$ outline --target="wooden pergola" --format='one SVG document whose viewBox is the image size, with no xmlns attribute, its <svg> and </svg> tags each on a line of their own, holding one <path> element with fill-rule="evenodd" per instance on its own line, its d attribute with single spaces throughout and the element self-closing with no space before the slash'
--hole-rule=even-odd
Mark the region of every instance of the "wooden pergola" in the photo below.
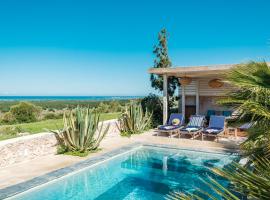
<svg viewBox="0 0 270 200">
<path fill-rule="evenodd" d="M 186 94 L 195 96 L 196 100 L 196 114 L 200 114 L 200 96 L 204 95 L 205 96 L 209 95 L 210 96 L 222 96 L 224 93 L 224 88 L 214 89 L 208 87 L 205 80 L 218 79 L 222 79 L 227 71 L 236 65 L 230 64 L 228 65 L 224 65 L 202 66 L 178 67 L 170 68 L 150 68 L 148 71 L 149 73 L 159 75 L 163 77 L 163 123 L 165 124 L 167 120 L 168 116 L 168 95 L 167 88 L 168 86 L 167 81 L 170 76 L 176 77 L 180 80 L 184 78 L 188 78 L 192 79 L 192 84 L 189 86 L 180 85 L 179 92 L 181 95 L 181 107 L 182 113 L 185 117 L 186 98 Z"/>
</svg>

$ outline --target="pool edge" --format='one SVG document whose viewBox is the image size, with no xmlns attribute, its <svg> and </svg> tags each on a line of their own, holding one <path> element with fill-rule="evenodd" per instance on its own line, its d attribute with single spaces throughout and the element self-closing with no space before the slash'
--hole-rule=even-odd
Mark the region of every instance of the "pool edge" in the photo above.
<svg viewBox="0 0 270 200">
<path fill-rule="evenodd" d="M 183 150 L 196 151 L 211 153 L 230 154 L 234 153 L 239 154 L 239 150 L 235 149 L 223 149 L 213 148 L 211 149 L 191 147 L 187 148 L 188 147 L 181 147 L 176 145 L 160 144 L 153 143 L 147 142 L 136 142 L 131 144 L 123 146 L 100 155 L 89 158 L 83 161 L 78 162 L 66 167 L 55 170 L 45 174 L 17 184 L 13 185 L 0 189 L 0 200 L 10 198 L 16 195 L 18 195 L 39 186 L 41 186 L 49 182 L 54 181 L 64 176 L 71 175 L 80 171 L 100 164 L 103 162 L 107 161 L 136 149 L 144 146 L 147 147 L 166 148 Z"/>
<path fill-rule="evenodd" d="M 66 167 L 64 167 L 36 177 L 20 183 L 13 185 L 0 189 L 0 200 L 6 199 L 22 193 L 52 181 L 54 181 L 64 176 L 66 176 L 79 171 L 99 164 L 103 162 L 114 158 L 121 155 L 129 152 L 143 146 L 143 143 L 137 142 L 127 145 L 121 147 L 102 154 L 101 155 L 92 157 L 82 161 L 78 162 Z"/>
</svg>

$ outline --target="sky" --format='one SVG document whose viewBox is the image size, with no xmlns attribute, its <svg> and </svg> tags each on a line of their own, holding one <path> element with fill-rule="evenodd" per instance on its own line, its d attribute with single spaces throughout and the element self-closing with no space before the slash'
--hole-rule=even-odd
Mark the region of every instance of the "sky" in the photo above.
<svg viewBox="0 0 270 200">
<path fill-rule="evenodd" d="M 169 34 L 168 43 L 169 53 L 173 66 L 184 66 L 241 63 L 253 60 L 270 60 L 270 23 L 269 16 L 270 0 L 264 0 L 135 0 L 22 0 L 0 0 L 0 95 L 145 95 L 154 91 L 150 85 L 148 70 L 154 63 L 153 47 L 157 42 L 157 34 L 162 28 L 166 28 Z"/>
</svg>

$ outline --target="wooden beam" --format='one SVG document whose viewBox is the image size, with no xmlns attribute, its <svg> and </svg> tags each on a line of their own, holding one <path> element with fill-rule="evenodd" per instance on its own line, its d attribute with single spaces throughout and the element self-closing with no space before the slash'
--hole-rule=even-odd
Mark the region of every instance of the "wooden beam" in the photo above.
<svg viewBox="0 0 270 200">
<path fill-rule="evenodd" d="M 163 75 L 163 124 L 165 125 L 167 123 L 168 115 L 168 84 L 167 75 Z"/>
<path fill-rule="evenodd" d="M 227 71 L 231 68 L 235 66 L 236 65 L 230 64 L 232 65 L 227 64 L 226 65 L 222 65 L 204 66 L 196 66 L 190 67 L 192 66 L 187 67 L 187 66 L 168 68 L 150 68 L 148 71 L 149 73 L 163 75 L 165 74 L 170 75 L 179 75 L 179 77 L 186 76 L 192 76 L 194 73 L 195 77 L 200 77 L 196 74 L 200 73 L 205 74 L 212 74 L 210 73 L 216 74 L 220 74 Z"/>
<path fill-rule="evenodd" d="M 196 86 L 196 115 L 199 115 L 199 108 L 200 110 L 199 106 L 200 102 L 199 104 L 199 80 L 195 80 Z"/>
</svg>

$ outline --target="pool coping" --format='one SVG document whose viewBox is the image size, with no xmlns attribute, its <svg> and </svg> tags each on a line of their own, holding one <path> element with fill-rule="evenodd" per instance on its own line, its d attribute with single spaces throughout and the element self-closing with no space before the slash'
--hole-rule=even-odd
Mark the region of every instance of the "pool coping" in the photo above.
<svg viewBox="0 0 270 200">
<path fill-rule="evenodd" d="M 101 154 L 102 155 L 92 157 L 83 161 L 81 161 L 66 167 L 58 169 L 40 176 L 31 179 L 17 184 L 13 185 L 0 189 L 0 200 L 12 197 L 21 193 L 25 192 L 38 186 L 42 186 L 42 185 L 73 173 L 77 173 L 79 171 L 90 167 L 95 166 L 107 160 L 112 159 L 116 157 L 141 147 L 164 148 L 177 149 L 182 150 L 197 151 L 209 153 L 231 154 L 235 154 L 239 155 L 240 151 L 236 149 L 227 149 L 213 148 L 209 149 L 205 148 L 182 148 L 176 145 L 160 144 L 141 142 L 134 142 L 136 143 L 129 144 L 105 153 Z"/>
</svg>

